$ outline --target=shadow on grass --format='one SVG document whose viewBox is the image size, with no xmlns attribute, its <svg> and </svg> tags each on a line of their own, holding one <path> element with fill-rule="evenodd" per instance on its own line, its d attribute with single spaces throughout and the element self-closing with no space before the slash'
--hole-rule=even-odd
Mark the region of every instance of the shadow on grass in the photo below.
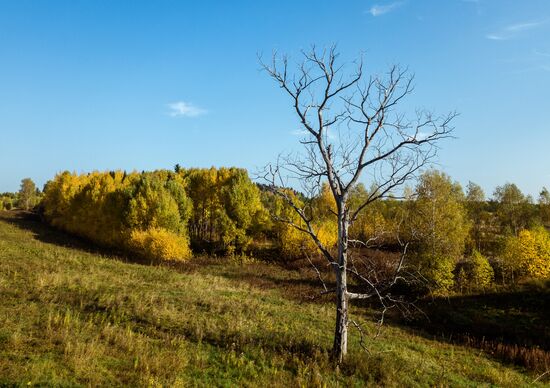
<svg viewBox="0 0 550 388">
<path fill-rule="evenodd" d="M 184 273 L 207 272 L 212 273 L 234 281 L 242 282 L 261 289 L 282 289 L 284 295 L 301 301 L 308 300 L 317 300 L 316 296 L 320 295 L 321 285 L 309 270 L 290 270 L 272 262 L 270 264 L 262 262 L 243 265 L 238 264 L 230 265 L 231 259 L 224 257 L 212 257 L 205 254 L 200 254 L 186 262 L 169 262 L 144 258 L 129 254 L 122 250 L 102 247 L 84 238 L 72 235 L 53 227 L 42 221 L 38 214 L 25 211 L 14 210 L 10 211 L 0 211 L 0 220 L 32 233 L 33 237 L 41 242 L 79 250 L 127 263 L 168 267 Z"/>
<path fill-rule="evenodd" d="M 104 256 L 123 262 L 147 265 L 158 265 L 160 263 L 126 254 L 124 251 L 118 249 L 101 247 L 84 238 L 68 234 L 49 225 L 42 221 L 39 214 L 27 211 L 12 210 L 10 211 L 0 211 L 0 220 L 24 230 L 31 232 L 34 238 L 39 241 L 45 243 L 84 251 L 88 253 Z"/>
<path fill-rule="evenodd" d="M 407 322 L 394 317 L 393 323 L 418 335 L 431 339 L 481 349 L 493 357 L 506 362 L 522 366 L 535 371 L 544 372 L 550 369 L 550 284 L 530 284 L 517 290 L 477 295 L 458 296 L 449 298 L 438 298 L 420 303 L 419 307 L 426 315 Z"/>
<path fill-rule="evenodd" d="M 425 320 L 422 326 L 431 330 L 443 333 L 447 331 L 466 334 L 476 337 L 497 340 L 501 342 L 526 346 L 536 346 L 550 351 L 550 289 L 527 288 L 515 291 L 480 295 L 460 296 L 447 299 L 437 299 L 422 307 L 431 319 L 427 327 Z"/>
</svg>

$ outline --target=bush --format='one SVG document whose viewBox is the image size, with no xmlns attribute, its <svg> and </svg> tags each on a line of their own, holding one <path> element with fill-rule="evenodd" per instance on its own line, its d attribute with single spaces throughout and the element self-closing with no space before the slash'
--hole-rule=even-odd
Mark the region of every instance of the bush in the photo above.
<svg viewBox="0 0 550 388">
<path fill-rule="evenodd" d="M 138 253 L 142 256 L 160 260 L 165 260 L 184 261 L 192 256 L 188 239 L 162 228 L 151 228 L 145 231 L 135 230 L 131 231 L 129 246 L 130 250 Z"/>
</svg>

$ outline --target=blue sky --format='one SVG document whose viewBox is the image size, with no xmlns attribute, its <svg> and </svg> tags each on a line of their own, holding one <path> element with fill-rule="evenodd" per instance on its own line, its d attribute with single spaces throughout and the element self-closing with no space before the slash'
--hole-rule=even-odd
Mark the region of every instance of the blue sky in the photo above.
<svg viewBox="0 0 550 388">
<path fill-rule="evenodd" d="M 443 113 L 456 110 L 462 115 L 455 121 L 457 139 L 443 143 L 438 166 L 464 185 L 469 179 L 482 185 L 488 193 L 506 181 L 517 183 L 522 190 L 536 196 L 543 185 L 550 188 L 550 2 L 546 0 L 476 0 L 330 1 L 80 1 L 36 1 L 16 0 L 0 2 L 0 191 L 17 191 L 21 178 L 30 176 L 40 186 L 63 169 L 80 172 L 109 169 L 144 170 L 172 167 L 176 162 L 184 166 L 241 166 L 252 170 L 274 160 L 279 153 L 295 148 L 299 138 L 292 134 L 300 128 L 285 94 L 258 68 L 257 53 L 269 56 L 274 49 L 296 56 L 300 49 L 337 43 L 343 58 L 352 59 L 364 51 L 368 71 L 378 73 L 395 63 L 406 65 L 416 74 L 416 93 L 403 105 L 404 109 L 424 108 Z"/>
</svg>

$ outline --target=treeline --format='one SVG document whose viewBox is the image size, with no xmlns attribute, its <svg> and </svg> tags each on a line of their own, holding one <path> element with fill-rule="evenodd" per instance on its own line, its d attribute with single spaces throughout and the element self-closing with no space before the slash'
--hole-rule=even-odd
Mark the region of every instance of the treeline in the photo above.
<svg viewBox="0 0 550 388">
<path fill-rule="evenodd" d="M 41 205 L 45 219 L 55 226 L 103 245 L 117 247 L 142 256 L 166 260 L 185 260 L 195 253 L 235 254 L 250 251 L 270 251 L 275 259 L 288 260 L 319 254 L 311 238 L 291 225 L 305 226 L 285 200 L 251 181 L 246 170 L 237 168 L 183 169 L 178 166 L 174 171 L 162 170 L 151 172 L 97 172 L 79 175 L 65 172 L 46 184 Z M 525 195 L 512 183 L 497 188 L 489 201 L 478 184 L 470 183 L 465 190 L 444 173 L 432 170 L 424 173 L 415 187 L 405 190 L 405 198 L 378 201 L 367 207 L 350 227 L 350 240 L 370 242 L 370 250 L 358 243 L 354 247 L 357 256 L 371 255 L 374 249 L 385 253 L 398 252 L 407 241 L 410 271 L 428 282 L 433 290 L 443 294 L 455 291 L 467 292 L 488 289 L 495 284 L 514 284 L 526 278 L 550 278 L 550 237 L 545 227 L 550 224 L 550 193 L 544 188 L 537 202 Z M 296 204 L 306 210 L 320 241 L 331 250 L 335 247 L 337 235 L 335 205 L 328 186 L 324 185 L 317 196 L 310 198 L 291 190 L 286 193 Z M 353 207 L 373 194 L 361 184 L 355 187 L 350 200 Z"/>
<path fill-rule="evenodd" d="M 21 182 L 21 187 L 18 193 L 9 193 L 11 192 L 0 193 L 0 210 L 11 210 L 16 208 L 26 210 L 30 210 L 39 204 L 41 200 L 41 192 L 30 178 L 24 178 Z"/>
</svg>

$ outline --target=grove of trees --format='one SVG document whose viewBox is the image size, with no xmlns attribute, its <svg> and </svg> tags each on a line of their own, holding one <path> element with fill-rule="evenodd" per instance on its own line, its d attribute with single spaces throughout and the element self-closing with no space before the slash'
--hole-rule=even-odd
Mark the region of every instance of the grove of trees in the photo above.
<svg viewBox="0 0 550 388">
<path fill-rule="evenodd" d="M 42 204 L 44 216 L 52 225 L 105 246 L 121 248 L 142 256 L 166 260 L 187 260 L 191 255 L 191 245 L 204 249 L 219 249 L 229 253 L 247 248 L 251 241 L 253 234 L 262 228 L 264 216 L 258 187 L 251 182 L 245 170 L 234 168 L 179 170 L 175 172 L 164 170 L 128 174 L 122 171 L 100 172 L 79 175 L 66 172 L 59 174 L 45 186 Z"/>
<path fill-rule="evenodd" d="M 321 253 L 313 240 L 282 219 L 306 226 L 287 202 L 263 185 L 252 182 L 245 169 L 233 168 L 187 169 L 177 168 L 178 172 L 163 170 L 142 173 L 117 171 L 82 174 L 63 172 L 47 183 L 43 193 L 29 185 L 28 179 L 23 180 L 21 193 L 0 193 L 0 210 L 35 208 L 54 226 L 108 247 L 115 247 L 141 256 L 165 260 L 186 260 L 194 253 L 238 254 L 251 251 L 259 257 L 269 249 L 269 259 L 283 263 L 317 256 Z M 550 236 L 548 229 L 550 198 L 547 190 L 543 187 L 537 202 L 522 193 L 516 185 L 508 183 L 498 187 L 489 200 L 479 185 L 469 181 L 465 191 L 446 174 L 435 170 L 428 170 L 420 175 L 416 185 L 405 190 L 408 194 L 403 198 L 388 197 L 375 203 L 359 215 L 348 231 L 350 241 L 370 241 L 366 254 L 394 253 L 404 241 L 409 243 L 409 264 L 424 280 L 425 289 L 438 294 L 486 291 L 497 285 L 512 286 L 526 279 L 550 279 Z M 334 219 L 335 203 L 325 182 L 317 196 L 309 197 L 295 190 L 286 191 L 300 207 L 306 208 L 315 220 L 313 226 L 321 243 L 329 249 L 335 249 L 337 225 Z M 361 182 L 350 191 L 350 202 L 359 203 L 370 195 Z M 361 245 L 353 244 L 351 250 L 364 249 Z M 32 197 L 25 200 L 25 192 Z"/>
</svg>

